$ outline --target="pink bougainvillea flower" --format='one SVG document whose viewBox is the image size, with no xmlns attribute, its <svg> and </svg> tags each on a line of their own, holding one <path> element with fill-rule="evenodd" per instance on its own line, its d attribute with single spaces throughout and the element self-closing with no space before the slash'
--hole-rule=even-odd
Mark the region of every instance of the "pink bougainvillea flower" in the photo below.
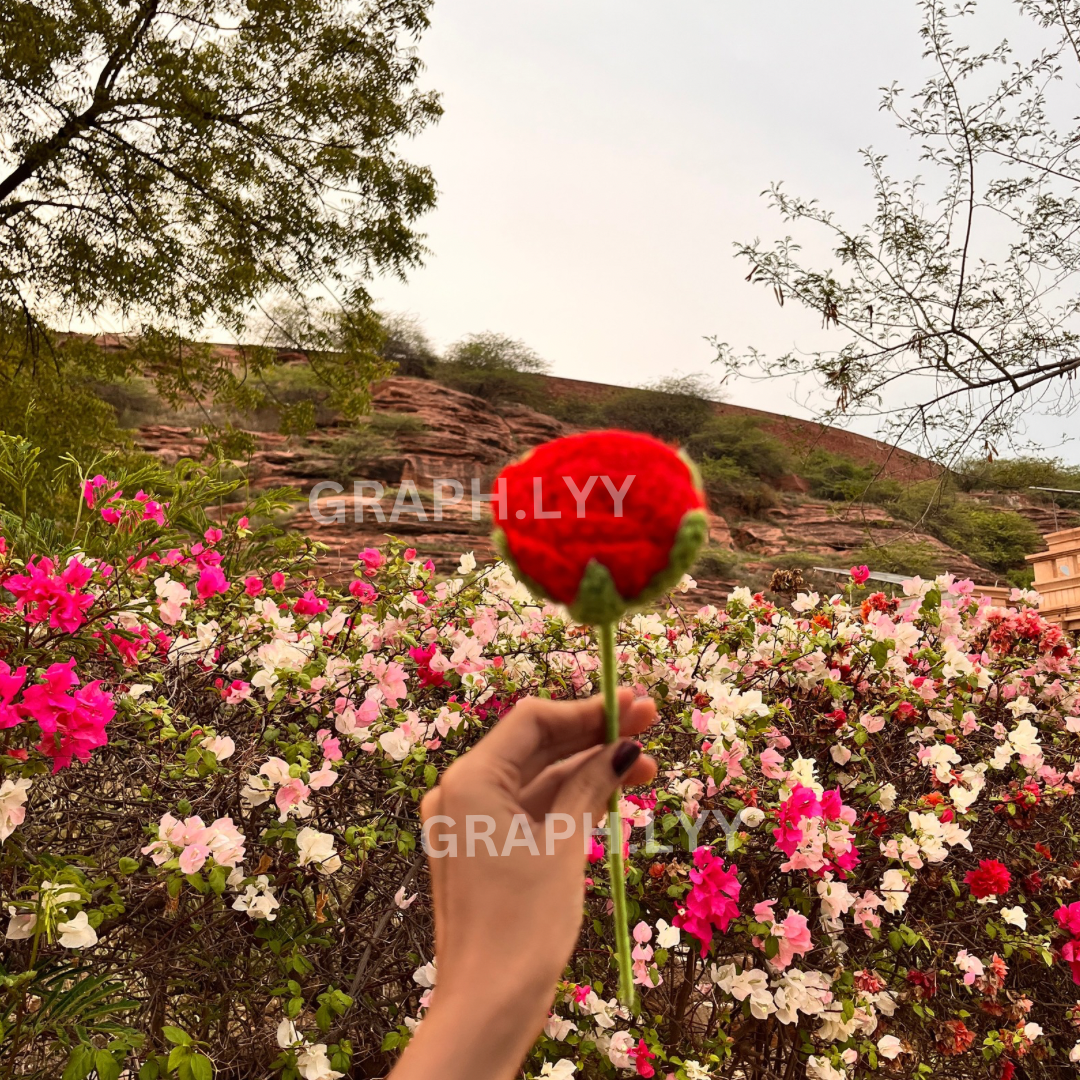
<svg viewBox="0 0 1080 1080">
<path fill-rule="evenodd" d="M 1075 936 L 1080 936 L 1080 901 L 1075 901 L 1066 906 L 1060 906 L 1054 913 L 1054 918 L 1063 930 Z"/>
<path fill-rule="evenodd" d="M 75 673 L 75 662 L 73 658 L 66 663 L 53 664 L 46 671 L 44 682 L 29 687 L 23 693 L 22 710 L 27 717 L 37 722 L 43 737 L 37 748 L 53 760 L 53 773 L 71 765 L 73 758 L 87 762 L 92 750 L 107 743 L 105 728 L 115 714 L 116 708 L 111 696 L 101 690 L 101 683 L 96 681 L 79 688 L 79 681 Z"/>
<path fill-rule="evenodd" d="M 364 568 L 363 573 L 367 576 L 374 576 L 380 567 L 384 565 L 385 561 L 385 557 L 378 549 L 372 548 L 366 548 L 357 555 L 359 562 L 363 564 Z"/>
<path fill-rule="evenodd" d="M 730 924 L 739 914 L 737 902 L 742 885 L 737 879 L 737 868 L 734 864 L 729 868 L 706 847 L 698 847 L 693 854 L 694 869 L 690 871 L 691 889 L 683 901 L 683 905 L 672 921 L 672 925 L 685 930 L 701 942 L 700 956 L 706 956 L 712 943 L 714 928 L 725 934 Z"/>
<path fill-rule="evenodd" d="M 867 565 L 854 566 L 850 570 L 850 575 L 854 583 L 860 585 L 864 584 L 870 578 L 870 571 Z"/>
<path fill-rule="evenodd" d="M 0 730 L 11 728 L 23 722 L 24 718 L 23 712 L 16 706 L 12 704 L 14 697 L 22 688 L 25 682 L 27 670 L 25 665 L 21 666 L 12 672 L 8 664 L 0 660 Z"/>
<path fill-rule="evenodd" d="M 349 585 L 348 590 L 351 595 L 362 603 L 367 604 L 373 603 L 377 597 L 377 593 L 373 585 L 369 582 L 359 579 L 355 579 Z"/>
<path fill-rule="evenodd" d="M 644 1038 L 640 1038 L 637 1045 L 631 1052 L 638 1075 L 648 1080 L 656 1075 L 656 1071 L 651 1062 L 656 1059 L 656 1055 L 649 1050 Z"/>
<path fill-rule="evenodd" d="M 304 594 L 295 601 L 292 609 L 296 615 L 308 616 L 320 614 L 328 608 L 328 600 L 316 596 L 312 589 L 307 589 Z"/>
<path fill-rule="evenodd" d="M 226 594 L 230 588 L 230 584 L 219 567 L 214 566 L 202 569 L 197 585 L 197 592 L 200 599 L 205 600 L 216 594 Z"/>
<path fill-rule="evenodd" d="M 86 622 L 86 613 L 95 600 L 92 593 L 82 591 L 93 575 L 92 569 L 73 556 L 63 572 L 56 574 L 53 561 L 46 558 L 31 558 L 26 565 L 26 573 L 11 575 L 4 580 L 4 587 L 16 597 L 15 610 L 22 612 L 28 624 L 34 625 L 47 621 L 50 626 L 70 634 L 78 630 Z"/>
</svg>

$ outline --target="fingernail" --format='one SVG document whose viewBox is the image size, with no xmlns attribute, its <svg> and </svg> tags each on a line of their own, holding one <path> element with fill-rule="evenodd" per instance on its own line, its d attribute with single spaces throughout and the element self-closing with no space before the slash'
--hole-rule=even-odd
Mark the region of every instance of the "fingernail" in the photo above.
<svg viewBox="0 0 1080 1080">
<path fill-rule="evenodd" d="M 616 775 L 621 777 L 628 771 L 641 754 L 641 748 L 634 740 L 626 739 L 618 746 L 612 758 L 612 767 Z"/>
</svg>

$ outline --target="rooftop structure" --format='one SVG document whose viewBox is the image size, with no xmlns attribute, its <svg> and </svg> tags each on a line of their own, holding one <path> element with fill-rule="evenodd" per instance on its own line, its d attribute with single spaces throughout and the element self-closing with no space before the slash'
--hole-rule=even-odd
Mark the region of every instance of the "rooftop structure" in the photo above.
<svg viewBox="0 0 1080 1080">
<path fill-rule="evenodd" d="M 1080 527 L 1047 534 L 1045 538 L 1048 546 L 1047 551 L 1025 556 L 1034 568 L 1034 586 L 1040 595 L 1040 612 L 1048 620 L 1067 630 L 1080 631 Z"/>
</svg>

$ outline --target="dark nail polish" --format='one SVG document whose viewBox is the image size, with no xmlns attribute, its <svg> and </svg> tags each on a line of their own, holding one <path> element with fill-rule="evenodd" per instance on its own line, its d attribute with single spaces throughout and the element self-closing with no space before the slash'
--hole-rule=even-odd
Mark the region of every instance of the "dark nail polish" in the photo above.
<svg viewBox="0 0 1080 1080">
<path fill-rule="evenodd" d="M 612 758 L 612 766 L 616 775 L 621 777 L 628 771 L 641 754 L 641 749 L 635 741 L 629 739 L 622 742 L 617 748 Z"/>
</svg>

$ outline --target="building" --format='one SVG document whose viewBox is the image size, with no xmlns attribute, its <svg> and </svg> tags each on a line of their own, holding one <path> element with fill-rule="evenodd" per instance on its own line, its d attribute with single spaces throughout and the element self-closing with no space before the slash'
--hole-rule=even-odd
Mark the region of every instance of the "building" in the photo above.
<svg viewBox="0 0 1080 1080">
<path fill-rule="evenodd" d="M 1080 631 L 1080 527 L 1047 534 L 1045 538 L 1048 546 L 1047 551 L 1025 556 L 1034 568 L 1034 587 L 1040 595 L 1040 613 L 1049 621 L 1067 630 Z"/>
</svg>

